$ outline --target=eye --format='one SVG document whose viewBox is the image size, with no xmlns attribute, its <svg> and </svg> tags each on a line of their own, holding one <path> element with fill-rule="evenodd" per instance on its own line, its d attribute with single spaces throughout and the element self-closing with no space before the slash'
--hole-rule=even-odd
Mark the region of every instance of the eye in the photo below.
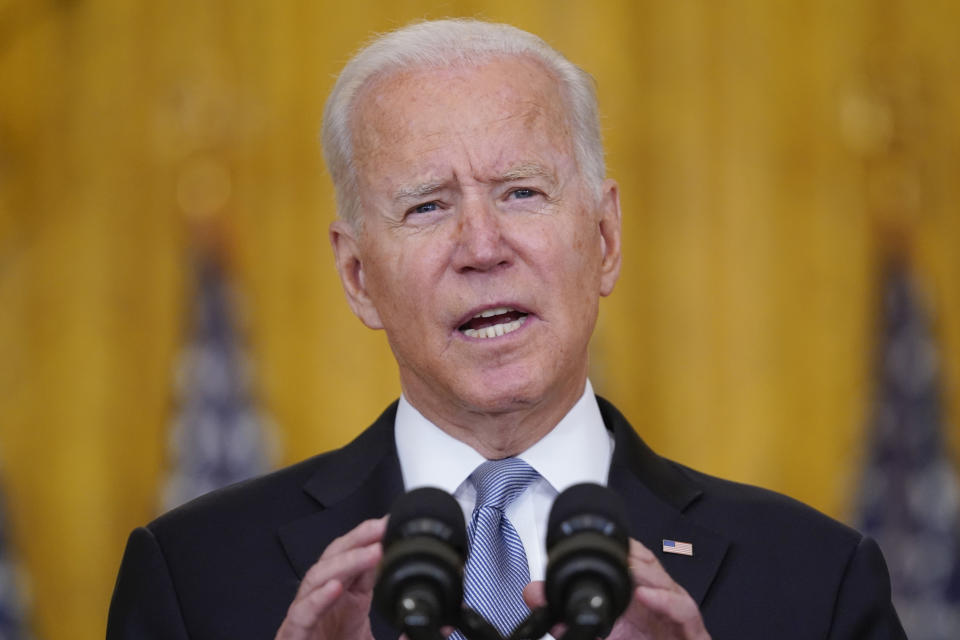
<svg viewBox="0 0 960 640">
<path fill-rule="evenodd" d="M 421 204 L 414 207 L 409 210 L 408 213 L 413 214 L 419 214 L 432 212 L 437 210 L 439 205 L 436 201 L 432 201 L 425 203 Z"/>
<path fill-rule="evenodd" d="M 538 193 L 534 190 L 529 188 L 519 188 L 511 191 L 509 195 L 517 199 L 525 199 L 534 197 Z"/>
</svg>

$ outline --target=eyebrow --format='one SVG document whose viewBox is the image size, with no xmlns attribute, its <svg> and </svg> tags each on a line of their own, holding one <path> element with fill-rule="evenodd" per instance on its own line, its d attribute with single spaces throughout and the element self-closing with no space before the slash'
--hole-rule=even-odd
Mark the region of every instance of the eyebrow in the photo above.
<svg viewBox="0 0 960 640">
<path fill-rule="evenodd" d="M 428 182 L 415 185 L 398 187 L 393 196 L 395 201 L 410 200 L 418 199 L 437 192 L 446 186 L 446 182 Z"/>
<path fill-rule="evenodd" d="M 496 182 L 508 182 L 533 178 L 543 178 L 553 183 L 557 181 L 553 173 L 541 165 L 534 163 L 526 163 L 515 166 L 509 169 L 493 181 Z"/>
<path fill-rule="evenodd" d="M 543 178 L 552 184 L 556 184 L 556 178 L 553 172 L 536 163 L 524 163 L 510 168 L 503 173 L 490 179 L 494 183 L 503 183 L 534 178 Z M 393 194 L 394 201 L 416 200 L 435 193 L 451 185 L 446 181 L 434 181 L 411 185 L 400 186 Z"/>
</svg>

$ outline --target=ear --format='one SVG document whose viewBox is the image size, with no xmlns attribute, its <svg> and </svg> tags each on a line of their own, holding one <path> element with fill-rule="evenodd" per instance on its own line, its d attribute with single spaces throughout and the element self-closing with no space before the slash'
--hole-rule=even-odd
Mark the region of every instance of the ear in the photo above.
<svg viewBox="0 0 960 640">
<path fill-rule="evenodd" d="M 601 198 L 599 206 L 600 212 L 599 227 L 602 245 L 602 258 L 600 276 L 600 295 L 606 296 L 610 295 L 619 277 L 621 265 L 621 214 L 618 185 L 613 179 L 606 179 L 603 184 Z"/>
<path fill-rule="evenodd" d="M 383 329 L 379 314 L 369 294 L 366 284 L 359 232 L 352 224 L 339 219 L 330 224 L 329 235 L 337 268 L 349 305 L 356 316 L 370 329 Z"/>
</svg>

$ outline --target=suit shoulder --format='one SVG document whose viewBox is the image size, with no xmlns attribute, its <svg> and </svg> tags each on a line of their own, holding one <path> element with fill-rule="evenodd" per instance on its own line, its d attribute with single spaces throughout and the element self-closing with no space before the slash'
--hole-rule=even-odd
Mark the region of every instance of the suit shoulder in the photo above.
<svg viewBox="0 0 960 640">
<path fill-rule="evenodd" d="M 701 609 L 714 637 L 808 638 L 813 637 L 904 637 L 890 598 L 889 576 L 881 551 L 875 542 L 854 529 L 797 500 L 770 490 L 722 479 L 672 463 L 703 491 L 690 506 L 684 515 L 717 532 L 727 541 L 723 564 Z M 753 594 L 754 609 L 747 611 L 741 609 L 744 593 Z M 740 611 L 736 618 L 729 617 L 728 611 Z"/>
<path fill-rule="evenodd" d="M 609 402 L 598 396 L 597 401 L 606 425 L 613 431 L 615 442 L 611 473 L 627 484 L 635 478 L 661 501 L 710 530 L 753 541 L 759 536 L 774 534 L 788 535 L 795 530 L 855 546 L 862 537 L 858 532 L 795 499 L 773 491 L 712 476 L 659 455 L 647 446 L 623 415 Z"/>
<path fill-rule="evenodd" d="M 777 536 L 781 539 L 807 538 L 820 544 L 831 543 L 851 550 L 857 546 L 863 537 L 861 533 L 849 526 L 794 498 L 771 490 L 710 475 L 672 461 L 667 462 L 702 489 L 702 494 L 690 507 L 689 513 L 692 517 L 701 518 L 747 538 L 758 538 Z"/>
<path fill-rule="evenodd" d="M 253 514 L 260 521 L 271 521 L 277 518 L 286 519 L 310 508 L 312 501 L 302 488 L 307 481 L 337 455 L 337 451 L 330 451 L 269 473 L 224 487 L 202 495 L 166 512 L 147 525 L 148 529 L 160 537 L 172 530 L 213 525 L 222 526 L 236 526 L 251 522 Z"/>
<path fill-rule="evenodd" d="M 160 537 L 167 531 L 193 527 L 226 526 L 272 526 L 316 511 L 318 507 L 318 491 L 311 491 L 311 487 L 324 487 L 327 494 L 335 496 L 340 492 L 346 492 L 363 479 L 370 469 L 370 461 L 382 458 L 384 451 L 393 446 L 392 431 L 396 402 L 369 427 L 343 447 L 319 454 L 275 471 L 207 493 L 167 512 L 146 526 Z"/>
</svg>

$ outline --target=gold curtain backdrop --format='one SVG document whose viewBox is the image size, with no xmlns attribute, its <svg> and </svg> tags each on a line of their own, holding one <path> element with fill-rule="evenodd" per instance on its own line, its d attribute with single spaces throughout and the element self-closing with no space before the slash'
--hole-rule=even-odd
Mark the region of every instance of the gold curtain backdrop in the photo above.
<svg viewBox="0 0 960 640">
<path fill-rule="evenodd" d="M 257 397 L 279 427 L 284 464 L 344 444 L 398 394 L 395 367 L 383 336 L 364 329 L 343 302 L 326 236 L 334 201 L 316 141 L 323 101 L 339 68 L 369 34 L 425 17 L 480 16 L 534 30 L 594 75 L 598 84 L 610 172 L 622 184 L 625 266 L 616 293 L 603 304 L 593 347 L 594 387 L 621 407 L 644 438 L 660 452 L 707 471 L 789 493 L 839 518 L 849 518 L 870 410 L 882 267 L 889 254 L 907 257 L 934 313 L 951 445 L 957 453 L 960 358 L 960 3 L 929 0 L 677 1 L 273 1 L 0 0 L 0 483 L 8 501 L 7 535 L 29 576 L 35 636 L 79 640 L 103 637 L 107 606 L 127 533 L 156 516 L 173 414 L 173 362 L 186 334 L 193 250 L 207 228 L 219 229 L 247 307 L 246 343 L 254 359 Z"/>
</svg>

